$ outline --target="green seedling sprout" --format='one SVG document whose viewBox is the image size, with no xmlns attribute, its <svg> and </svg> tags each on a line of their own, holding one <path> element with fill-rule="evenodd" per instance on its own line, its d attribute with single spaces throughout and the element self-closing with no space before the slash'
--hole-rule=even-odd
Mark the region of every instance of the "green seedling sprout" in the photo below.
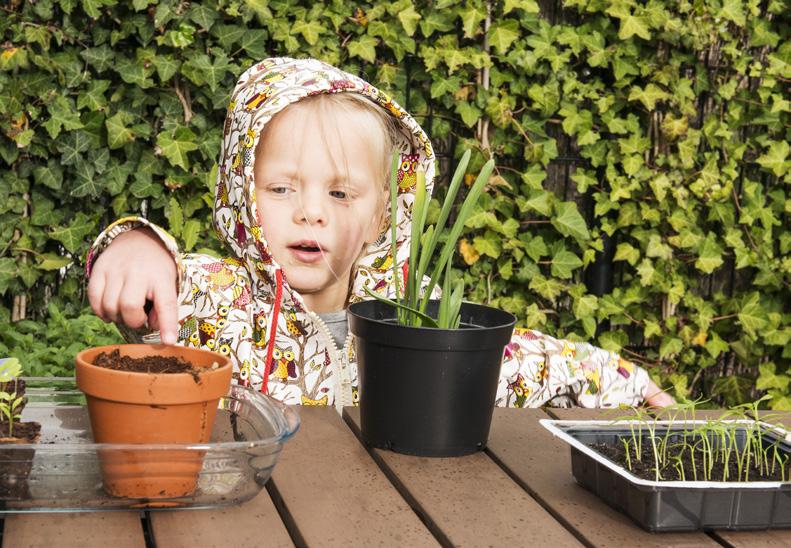
<svg viewBox="0 0 791 548">
<path fill-rule="evenodd" d="M 450 228 L 446 227 L 455 199 L 467 169 L 471 154 L 469 150 L 464 153 L 453 176 L 436 224 L 425 228 L 430 200 L 426 188 L 425 172 L 418 171 L 415 200 L 413 204 L 410 248 L 406 278 L 403 282 L 403 295 L 400 289 L 397 261 L 396 231 L 397 215 L 397 184 L 398 152 L 394 153 L 391 167 L 390 190 L 391 220 L 391 246 L 394 292 L 395 296 L 392 300 L 365 287 L 369 295 L 396 308 L 398 324 L 418 327 L 422 326 L 447 329 L 457 328 L 460 323 L 460 311 L 464 293 L 464 286 L 462 278 L 454 278 L 451 266 L 457 243 L 466 222 L 480 198 L 494 168 L 494 160 L 489 160 L 482 168 L 460 208 L 454 223 Z M 442 288 L 437 319 L 425 313 L 433 291 L 438 285 Z M 423 289 L 421 287 L 430 263 L 441 240 L 444 240 L 432 272 Z"/>
<path fill-rule="evenodd" d="M 21 365 L 17 358 L 7 358 L 0 361 L 0 383 L 7 384 L 14 380 L 14 390 L 11 394 L 5 391 L 0 391 L 0 422 L 4 419 L 8 419 L 8 433 L 9 437 L 13 437 L 13 429 L 14 421 L 21 417 L 17 410 L 23 401 L 24 397 L 17 397 L 17 379 L 21 371 Z"/>
<path fill-rule="evenodd" d="M 630 435 L 620 436 L 618 440 L 624 447 L 626 468 L 632 472 L 634 463 L 642 460 L 642 444 L 644 436 L 651 445 L 654 475 L 658 482 L 674 470 L 676 477 L 686 482 L 685 462 L 689 463 L 693 481 L 713 481 L 714 467 L 720 462 L 723 467 L 721 481 L 750 481 L 750 473 L 755 472 L 761 477 L 774 476 L 778 470 L 782 481 L 791 476 L 790 455 L 783 452 L 780 439 L 770 443 L 764 440 L 764 431 L 758 421 L 758 405 L 767 398 L 762 398 L 754 402 L 738 406 L 724 412 L 717 418 L 673 432 L 673 426 L 678 420 L 678 412 L 682 413 L 682 422 L 686 422 L 689 414 L 695 420 L 697 401 L 682 403 L 660 411 L 652 418 L 640 409 L 634 409 L 613 420 L 614 425 L 617 421 L 628 420 Z M 735 478 L 731 477 L 730 465 L 734 461 L 736 466 Z M 763 419 L 778 416 L 774 414 L 763 414 Z M 663 430 L 659 429 L 658 420 L 664 420 Z"/>
</svg>

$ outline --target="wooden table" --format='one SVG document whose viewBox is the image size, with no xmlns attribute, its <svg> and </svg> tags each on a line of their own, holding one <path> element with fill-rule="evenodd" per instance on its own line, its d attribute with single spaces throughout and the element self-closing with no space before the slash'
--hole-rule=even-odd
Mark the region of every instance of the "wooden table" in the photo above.
<svg viewBox="0 0 791 548">
<path fill-rule="evenodd" d="M 286 446 L 270 483 L 256 498 L 239 506 L 214 510 L 7 515 L 3 522 L 2 547 L 146 547 L 347 546 L 424 546 L 449 545 L 472 546 L 611 546 L 615 547 L 692 546 L 776 547 L 791 546 L 791 529 L 774 531 L 649 534 L 576 484 L 571 475 L 569 448 L 538 424 L 539 418 L 601 418 L 601 410 L 538 410 L 496 409 L 487 451 L 459 459 L 436 459 L 410 457 L 379 450 L 368 450 L 358 441 L 359 410 L 349 407 L 342 418 L 332 408 L 300 408 L 301 430 Z"/>
</svg>

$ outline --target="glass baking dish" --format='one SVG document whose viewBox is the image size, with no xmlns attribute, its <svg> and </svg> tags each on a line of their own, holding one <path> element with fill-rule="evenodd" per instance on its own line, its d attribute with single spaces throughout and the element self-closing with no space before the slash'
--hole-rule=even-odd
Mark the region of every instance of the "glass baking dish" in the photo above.
<svg viewBox="0 0 791 548">
<path fill-rule="evenodd" d="M 0 444 L 0 513 L 121 510 L 133 508 L 207 508 L 241 503 L 254 497 L 270 477 L 283 445 L 298 429 L 300 421 L 296 410 L 270 397 L 234 384 L 227 396 L 221 399 L 210 442 L 204 444 L 130 445 L 94 443 L 84 397 L 71 378 L 27 378 L 28 403 L 22 414 L 22 421 L 38 421 L 42 426 L 39 444 Z M 193 453 L 203 461 L 196 490 L 192 496 L 151 500 L 113 497 L 103 491 L 98 452 L 108 454 L 145 448 L 148 459 L 160 453 L 165 458 L 175 450 Z"/>
</svg>

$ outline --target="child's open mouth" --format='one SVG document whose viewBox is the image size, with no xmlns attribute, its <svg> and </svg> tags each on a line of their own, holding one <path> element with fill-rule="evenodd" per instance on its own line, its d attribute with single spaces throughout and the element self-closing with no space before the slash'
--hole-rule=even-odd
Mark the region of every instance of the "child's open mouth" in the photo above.
<svg viewBox="0 0 791 548">
<path fill-rule="evenodd" d="M 322 259 L 323 251 L 322 247 L 316 241 L 302 241 L 288 246 L 288 248 L 299 261 L 309 263 L 314 263 L 319 261 Z"/>
</svg>

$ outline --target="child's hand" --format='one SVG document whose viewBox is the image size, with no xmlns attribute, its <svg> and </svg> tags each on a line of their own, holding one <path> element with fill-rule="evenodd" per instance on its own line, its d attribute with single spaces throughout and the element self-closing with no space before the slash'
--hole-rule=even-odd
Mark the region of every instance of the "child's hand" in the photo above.
<svg viewBox="0 0 791 548">
<path fill-rule="evenodd" d="M 150 229 L 142 228 L 120 234 L 98 257 L 93 267 L 88 287 L 88 295 L 93 311 L 105 321 L 122 322 L 134 329 L 144 326 L 147 318 L 150 328 L 159 330 L 163 344 L 174 344 L 176 340 L 178 316 L 176 283 L 177 279 L 176 264 L 169 251 Z M 144 309 L 147 300 L 154 303 L 148 318 Z"/>
<path fill-rule="evenodd" d="M 674 398 L 657 386 L 651 379 L 645 393 L 645 401 L 647 405 L 654 407 L 662 408 L 676 404 Z"/>
</svg>

